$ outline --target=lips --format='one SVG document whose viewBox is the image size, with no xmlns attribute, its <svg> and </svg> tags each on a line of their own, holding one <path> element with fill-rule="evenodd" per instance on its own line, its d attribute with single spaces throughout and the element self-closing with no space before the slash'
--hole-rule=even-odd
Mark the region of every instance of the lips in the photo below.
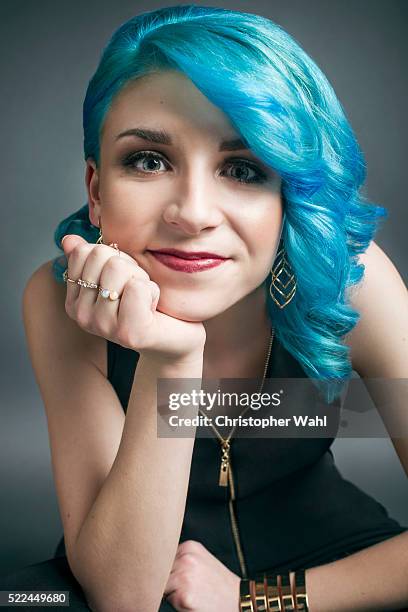
<svg viewBox="0 0 408 612">
<path fill-rule="evenodd" d="M 219 259 L 223 260 L 228 259 L 216 253 L 204 251 L 182 251 L 177 249 L 169 248 L 164 249 L 159 249 L 148 252 L 154 253 L 158 253 L 172 255 L 180 258 L 186 260 L 209 259 Z"/>
<path fill-rule="evenodd" d="M 183 257 L 174 254 L 174 251 L 170 252 L 166 248 L 166 251 L 159 250 L 155 251 L 148 251 L 154 258 L 167 267 L 180 272 L 191 273 L 203 271 L 216 267 L 228 261 L 228 259 L 223 257 L 218 256 L 214 257 L 205 255 L 203 252 L 197 253 L 183 253 Z"/>
</svg>

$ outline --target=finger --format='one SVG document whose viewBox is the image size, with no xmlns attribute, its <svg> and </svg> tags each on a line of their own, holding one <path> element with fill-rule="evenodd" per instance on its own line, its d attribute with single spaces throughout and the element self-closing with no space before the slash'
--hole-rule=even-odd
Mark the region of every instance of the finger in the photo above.
<svg viewBox="0 0 408 612">
<path fill-rule="evenodd" d="M 74 234 L 68 234 L 63 237 L 61 241 L 61 245 L 67 258 L 67 261 L 74 247 L 78 245 L 87 243 L 87 241 L 82 237 L 78 235 Z"/>
<path fill-rule="evenodd" d="M 70 316 L 74 316 L 74 310 L 75 302 L 80 292 L 81 287 L 77 283 L 78 279 L 81 279 L 83 268 L 86 260 L 94 245 L 81 240 L 76 243 L 71 250 L 68 258 L 67 279 L 66 310 Z"/>
<path fill-rule="evenodd" d="M 96 295 L 92 296 L 92 287 L 84 287 L 77 281 L 84 280 L 97 285 L 98 281 L 103 264 L 110 256 L 120 256 L 122 260 L 132 262 L 135 267 L 139 267 L 142 275 L 148 276 L 146 272 L 142 270 L 136 261 L 127 254 L 107 245 L 97 245 L 94 243 L 89 243 L 80 236 L 73 234 L 64 236 L 61 244 L 68 260 L 67 275 L 67 298 L 68 306 L 72 308 L 77 298 L 86 294 L 90 303 L 95 303 L 97 298 L 96 288 L 93 289 Z M 96 267 L 96 272 L 94 266 L 89 269 L 86 263 L 88 258 L 83 259 L 84 252 L 88 257 L 94 248 L 99 255 L 100 262 Z M 87 249 L 81 249 L 87 245 Z"/>
<path fill-rule="evenodd" d="M 95 273 L 95 277 L 99 276 L 98 282 L 99 286 L 98 292 L 94 292 L 95 298 L 95 310 L 96 316 L 103 317 L 109 316 L 114 317 L 115 329 L 118 325 L 117 318 L 117 314 L 121 297 L 125 286 L 128 280 L 133 276 L 145 281 L 145 272 L 132 262 L 128 261 L 116 256 L 109 256 L 107 260 L 103 263 L 102 268 L 99 273 Z M 88 258 L 90 266 L 94 265 L 92 259 L 94 259 L 96 265 L 100 264 L 98 258 L 105 254 L 99 250 L 99 253 L 91 254 Z M 89 302 L 94 299 L 92 296 L 88 298 Z M 84 301 L 88 297 L 84 295 Z"/>
<path fill-rule="evenodd" d="M 169 599 L 172 594 L 176 593 L 177 589 L 177 586 L 173 584 L 173 582 L 169 579 L 168 583 L 167 584 L 163 593 L 163 595 L 167 600 L 168 598 L 169 603 L 173 603 Z M 171 578 L 171 573 L 170 576 Z"/>
<path fill-rule="evenodd" d="M 64 252 L 67 261 L 66 278 L 64 277 L 67 284 L 67 304 L 72 304 L 78 295 L 79 293 L 79 287 L 76 283 L 82 269 L 78 262 L 79 258 L 79 251 L 76 253 L 75 260 L 70 261 L 73 250 L 81 245 L 88 244 L 86 240 L 80 236 L 75 234 L 66 234 L 61 241 L 61 246 Z"/>
<path fill-rule="evenodd" d="M 174 570 L 174 566 L 169 575 L 164 591 L 163 595 L 167 598 L 172 594 L 176 592 L 180 585 L 180 579 L 178 575 L 178 572 Z"/>
<path fill-rule="evenodd" d="M 98 299 L 98 291 L 101 281 L 102 270 L 110 259 L 119 262 L 119 268 L 116 269 L 123 278 L 125 272 L 132 265 L 132 272 L 138 267 L 132 264 L 126 259 L 118 256 L 115 249 L 106 245 L 101 244 L 99 245 L 94 245 L 94 247 L 87 257 L 82 270 L 81 275 L 82 280 L 93 285 L 92 287 L 87 287 L 81 286 L 80 291 L 78 295 L 78 299 L 81 303 L 81 308 L 92 307 L 95 305 Z"/>
<path fill-rule="evenodd" d="M 153 298 L 151 309 L 153 313 L 156 311 L 160 297 L 160 287 L 153 281 L 150 282 L 153 284 L 152 290 Z"/>
<path fill-rule="evenodd" d="M 143 348 L 147 331 L 151 335 L 150 327 L 152 323 L 154 315 L 151 306 L 156 294 L 155 283 L 138 278 L 131 277 L 126 283 L 120 301 L 118 315 L 118 333 L 124 340 L 124 345 L 136 348 Z M 149 342 L 154 344 L 154 338 L 149 337 Z"/>
<path fill-rule="evenodd" d="M 68 260 L 69 257 L 72 251 L 77 245 L 82 244 L 90 244 L 94 246 L 110 246 L 108 245 L 97 245 L 94 243 L 90 243 L 86 241 L 83 237 L 75 234 L 68 234 L 63 237 L 61 241 L 61 245 Z M 117 255 L 126 260 L 134 262 L 137 265 L 139 265 L 137 261 L 124 251 L 119 249 L 117 250 L 113 247 L 109 247 L 113 249 L 113 253 Z"/>
</svg>

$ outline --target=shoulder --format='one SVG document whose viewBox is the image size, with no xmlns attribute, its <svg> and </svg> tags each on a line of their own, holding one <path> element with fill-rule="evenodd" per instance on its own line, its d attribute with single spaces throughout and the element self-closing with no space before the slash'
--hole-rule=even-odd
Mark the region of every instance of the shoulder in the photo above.
<svg viewBox="0 0 408 612">
<path fill-rule="evenodd" d="M 350 296 L 350 304 L 360 313 L 360 318 L 353 330 L 347 335 L 345 343 L 350 346 L 353 369 L 362 377 L 404 378 L 408 376 L 407 366 L 408 362 L 408 296 L 407 289 L 402 278 L 397 269 L 389 257 L 373 240 L 364 254 L 360 255 L 359 260 L 365 267 L 363 279 L 357 286 L 352 288 Z"/>
<path fill-rule="evenodd" d="M 107 377 L 107 354 L 106 339 L 86 332 L 79 327 L 76 322 L 69 317 L 65 310 L 66 285 L 56 281 L 52 268 L 53 260 L 49 260 L 36 269 L 28 279 L 25 285 L 22 298 L 22 304 L 23 318 L 28 342 L 34 344 L 39 343 L 50 350 L 56 349 L 60 344 L 62 349 L 75 351 L 78 358 L 82 356 L 93 362 L 102 373 Z"/>
</svg>

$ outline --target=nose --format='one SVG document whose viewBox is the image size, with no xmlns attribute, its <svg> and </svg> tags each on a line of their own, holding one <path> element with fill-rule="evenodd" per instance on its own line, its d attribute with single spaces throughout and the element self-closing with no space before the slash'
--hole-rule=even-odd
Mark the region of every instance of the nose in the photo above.
<svg viewBox="0 0 408 612">
<path fill-rule="evenodd" d="M 223 215 L 220 205 L 216 203 L 220 197 L 220 193 L 216 194 L 216 188 L 209 186 L 208 181 L 204 180 L 203 173 L 195 173 L 187 177 L 177 186 L 177 194 L 164 209 L 163 217 L 166 223 L 186 234 L 197 235 L 204 229 L 217 227 L 222 221 Z"/>
</svg>

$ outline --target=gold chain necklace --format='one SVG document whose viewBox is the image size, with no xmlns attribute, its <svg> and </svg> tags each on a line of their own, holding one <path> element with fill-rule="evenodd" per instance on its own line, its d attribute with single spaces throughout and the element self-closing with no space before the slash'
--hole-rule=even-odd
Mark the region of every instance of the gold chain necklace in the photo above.
<svg viewBox="0 0 408 612">
<path fill-rule="evenodd" d="M 231 438 L 236 428 L 236 424 L 234 425 L 227 438 L 222 437 L 211 421 L 211 426 L 219 439 L 221 444 L 221 461 L 219 479 L 219 486 L 224 486 L 225 488 L 228 484 L 228 480 L 230 464 L 230 454 Z M 274 336 L 274 328 L 271 328 L 271 335 L 267 355 L 264 367 L 262 382 L 258 393 L 261 393 L 263 388 L 268 367 Z M 243 415 L 251 406 L 247 406 L 241 413 L 239 417 Z M 204 416 L 206 416 L 200 408 L 198 408 L 199 412 Z"/>
</svg>

